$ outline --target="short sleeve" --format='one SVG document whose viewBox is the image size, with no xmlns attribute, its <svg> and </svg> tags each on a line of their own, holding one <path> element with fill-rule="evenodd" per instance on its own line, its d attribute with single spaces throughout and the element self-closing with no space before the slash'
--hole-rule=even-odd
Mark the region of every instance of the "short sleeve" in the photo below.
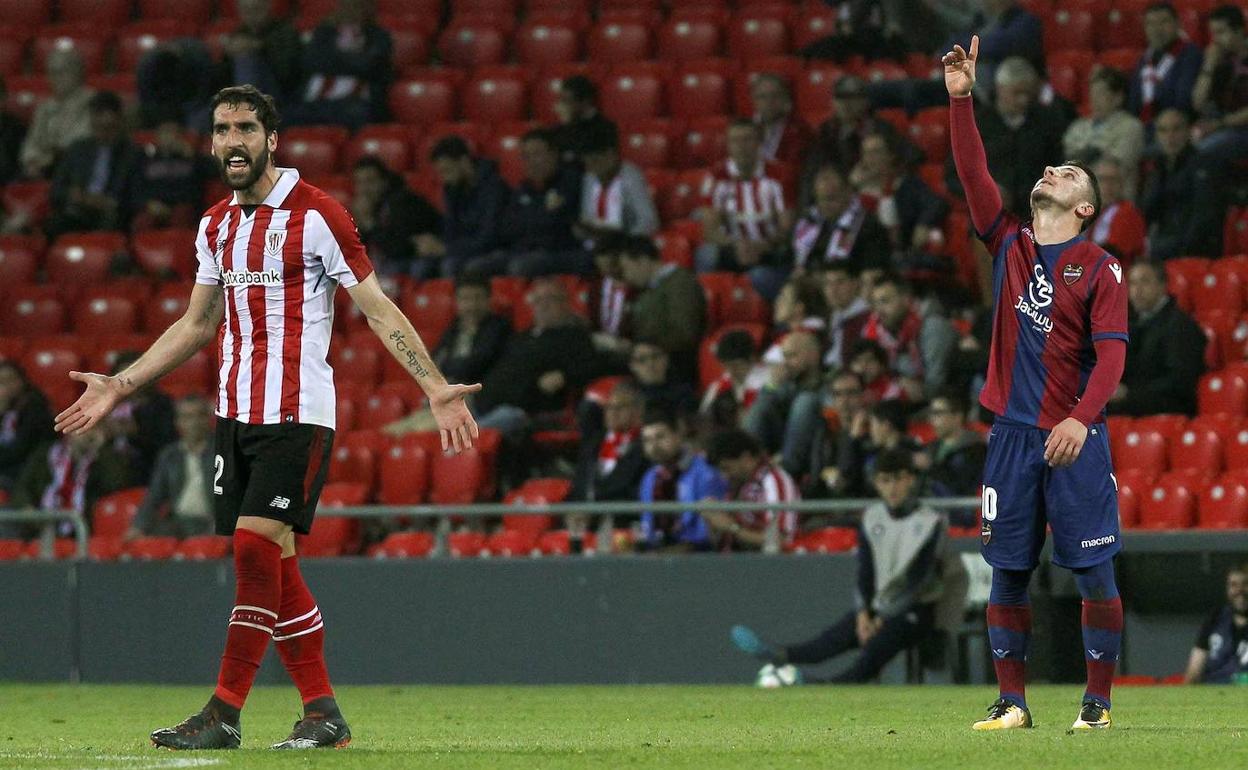
<svg viewBox="0 0 1248 770">
<path fill-rule="evenodd" d="M 1108 255 L 1102 262 L 1095 276 L 1091 291 L 1091 338 L 1093 342 L 1105 339 L 1119 339 L 1125 342 L 1128 338 L 1128 302 L 1126 280 L 1122 266 L 1118 259 Z"/>
<path fill-rule="evenodd" d="M 1209 651 L 1209 639 L 1220 614 L 1220 612 L 1208 617 L 1201 626 L 1199 630 L 1193 645 L 1197 649 Z"/>
<path fill-rule="evenodd" d="M 316 242 L 316 254 L 322 258 L 327 275 L 346 288 L 353 287 L 373 273 L 373 269 L 353 220 L 343 207 L 336 201 L 329 199 L 308 214 L 318 213 L 324 224 L 325 230 Z"/>
<path fill-rule="evenodd" d="M 211 218 L 206 216 L 201 220 L 195 240 L 195 248 L 197 263 L 195 277 L 195 284 L 216 286 L 221 284 L 221 276 L 213 256 L 212 246 L 208 242 L 207 231 Z"/>
</svg>

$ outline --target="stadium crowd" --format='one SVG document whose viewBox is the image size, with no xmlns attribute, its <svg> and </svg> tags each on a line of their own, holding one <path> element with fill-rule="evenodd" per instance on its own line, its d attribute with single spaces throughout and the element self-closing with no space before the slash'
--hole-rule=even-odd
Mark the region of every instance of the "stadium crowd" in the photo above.
<svg viewBox="0 0 1248 770">
<path fill-rule="evenodd" d="M 500 153 L 473 124 L 425 133 L 413 174 L 375 124 L 399 131 L 409 115 L 396 101 L 396 39 L 369 0 L 342 0 L 322 18 L 284 15 L 282 2 L 237 0 L 238 15 L 216 37 L 164 39 L 136 60 L 134 94 L 89 86 L 92 64 L 79 45 L 55 45 L 38 62 L 50 87 L 26 125 L 10 111 L 0 115 L 0 167 L 6 236 L 56 244 L 85 231 L 125 233 L 136 244 L 150 232 L 171 229 L 189 242 L 204 202 L 224 196 L 211 161 L 200 152 L 208 95 L 229 82 L 250 82 L 275 95 L 293 139 L 278 146 L 279 166 L 315 162 L 316 137 L 372 136 L 354 146 L 347 180 L 326 177 L 326 189 L 348 205 L 379 274 L 425 336 L 449 380 L 485 384 L 471 407 L 488 436 L 466 498 L 430 496 L 436 503 L 494 499 L 693 501 L 714 498 L 762 501 L 871 497 L 875 461 L 885 451 L 909 454 L 924 496 L 976 495 L 989 416 L 977 406 L 990 324 L 988 256 L 974 240 L 948 150 L 944 85 L 916 67 L 975 31 L 982 38 L 976 112 L 991 171 L 1008 206 L 1023 210 L 1045 166 L 1068 158 L 1094 165 L 1105 203 L 1086 235 L 1129 265 L 1132 314 L 1128 366 L 1110 413 L 1194 415 L 1205 370 L 1246 358 L 1238 304 L 1213 321 L 1193 318 L 1191 298 L 1171 295 L 1191 258 L 1247 252 L 1248 36 L 1239 6 L 1202 7 L 1193 31 L 1184 4 L 1137 3 L 1139 28 L 1120 33 L 1130 42 L 1099 57 L 1057 47 L 1049 5 L 1009 1 L 780 3 L 795 26 L 808 14 L 835 22 L 796 52 L 810 64 L 830 61 L 839 74 L 822 83 L 824 110 L 798 110 L 809 85 L 790 64 L 752 65 L 739 111 L 706 127 L 695 175 L 651 165 L 645 121 L 613 121 L 604 79 L 576 73 L 559 79 L 550 124 L 527 124 Z M 136 394 L 102 426 L 84 437 L 57 438 L 50 419 L 67 397 L 33 356 L 8 354 L 0 365 L 0 487 L 10 505 L 97 511 L 100 500 L 134 489 L 122 539 L 205 534 L 210 516 L 212 368 Z M 387 477 L 386 458 L 439 465 L 422 439 L 433 427 L 412 383 L 396 381 L 348 312 L 339 312 L 332 361 L 340 377 L 338 446 L 326 503 L 423 503 L 430 483 Z M 642 515 L 624 539 L 641 549 L 730 550 L 759 548 L 771 515 Z M 114 284 L 187 275 L 175 262 L 156 270 L 122 240 L 103 272 Z M 371 523 L 348 547 L 362 552 L 411 523 Z M 8 313 L 4 338 L 38 338 L 37 316 Z M 791 548 L 813 524 L 781 513 L 780 534 Z M 566 521 L 573 544 L 590 537 L 586 520 Z M 129 360 L 121 346 L 103 359 L 115 371 Z M 18 193 L 33 190 L 47 203 L 20 205 Z M 1210 323 L 1230 325 L 1205 349 Z"/>
</svg>

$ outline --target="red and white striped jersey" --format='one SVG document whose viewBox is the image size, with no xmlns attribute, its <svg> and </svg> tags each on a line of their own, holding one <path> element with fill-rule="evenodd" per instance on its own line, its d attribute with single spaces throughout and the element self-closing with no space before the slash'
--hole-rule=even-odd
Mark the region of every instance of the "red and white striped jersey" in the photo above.
<svg viewBox="0 0 1248 770">
<path fill-rule="evenodd" d="M 766 461 L 758 467 L 752 478 L 739 489 L 733 499 L 739 501 L 774 503 L 790 502 L 800 500 L 800 491 L 791 476 L 783 469 Z M 775 514 L 781 515 L 780 530 L 782 543 L 787 543 L 792 541 L 798 530 L 798 517 L 795 511 L 761 511 L 736 513 L 736 521 L 745 529 L 762 532 Z"/>
<path fill-rule="evenodd" d="M 730 159 L 708 172 L 703 182 L 701 205 L 715 209 L 723 215 L 728 232 L 733 238 L 753 241 L 773 239 L 779 233 L 781 225 L 780 216 L 786 209 L 783 167 L 775 163 L 760 161 L 749 178 L 744 178 L 734 161 Z"/>
<path fill-rule="evenodd" d="M 297 170 L 279 168 L 279 178 L 264 202 L 247 215 L 240 206 L 235 195 L 212 206 L 201 219 L 196 240 L 198 284 L 223 286 L 225 302 L 224 330 L 219 339 L 217 416 L 252 424 L 307 423 L 335 428 L 335 393 L 332 370 L 327 361 L 333 318 L 333 296 L 338 284 L 351 288 L 373 272 L 353 221 L 344 208 L 326 193 L 300 180 Z"/>
</svg>

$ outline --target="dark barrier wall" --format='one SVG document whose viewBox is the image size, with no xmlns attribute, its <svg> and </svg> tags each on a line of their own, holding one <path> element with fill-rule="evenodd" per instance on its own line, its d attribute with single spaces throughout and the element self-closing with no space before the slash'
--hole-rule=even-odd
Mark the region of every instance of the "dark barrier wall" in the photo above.
<svg viewBox="0 0 1248 770">
<path fill-rule="evenodd" d="M 627 558 L 372 561 L 360 559 L 308 560 L 303 569 L 326 617 L 331 675 L 341 683 L 571 683 L 739 682 L 750 680 L 758 666 L 731 648 L 726 632 L 733 623 L 744 621 L 776 639 L 793 640 L 812 634 L 852 606 L 855 562 L 850 555 L 781 557 L 707 555 L 655 558 Z M 118 682 L 210 683 L 215 676 L 233 592 L 231 567 L 227 562 L 99 563 L 6 563 L 0 571 L 0 679 Z M 1125 664 L 1131 673 L 1166 674 L 1181 670 L 1199 620 L 1221 602 L 1223 571 L 1238 555 L 1188 554 L 1163 558 L 1146 554 L 1120 561 L 1123 590 L 1129 606 Z M 1037 581 L 1037 647 L 1043 657 L 1046 640 L 1078 639 L 1078 601 L 1057 571 Z M 1052 651 L 1051 675 L 1083 674 L 1080 645 L 1075 641 Z M 277 683 L 288 681 L 270 653 L 260 681 Z"/>
</svg>

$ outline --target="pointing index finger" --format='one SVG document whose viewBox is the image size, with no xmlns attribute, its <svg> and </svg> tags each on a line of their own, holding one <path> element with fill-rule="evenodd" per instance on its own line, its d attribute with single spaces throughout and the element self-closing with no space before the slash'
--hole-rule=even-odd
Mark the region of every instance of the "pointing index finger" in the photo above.
<svg viewBox="0 0 1248 770">
<path fill-rule="evenodd" d="M 978 35 L 973 35 L 971 40 L 969 57 L 972 61 L 977 59 L 979 44 L 979 39 Z"/>
</svg>

